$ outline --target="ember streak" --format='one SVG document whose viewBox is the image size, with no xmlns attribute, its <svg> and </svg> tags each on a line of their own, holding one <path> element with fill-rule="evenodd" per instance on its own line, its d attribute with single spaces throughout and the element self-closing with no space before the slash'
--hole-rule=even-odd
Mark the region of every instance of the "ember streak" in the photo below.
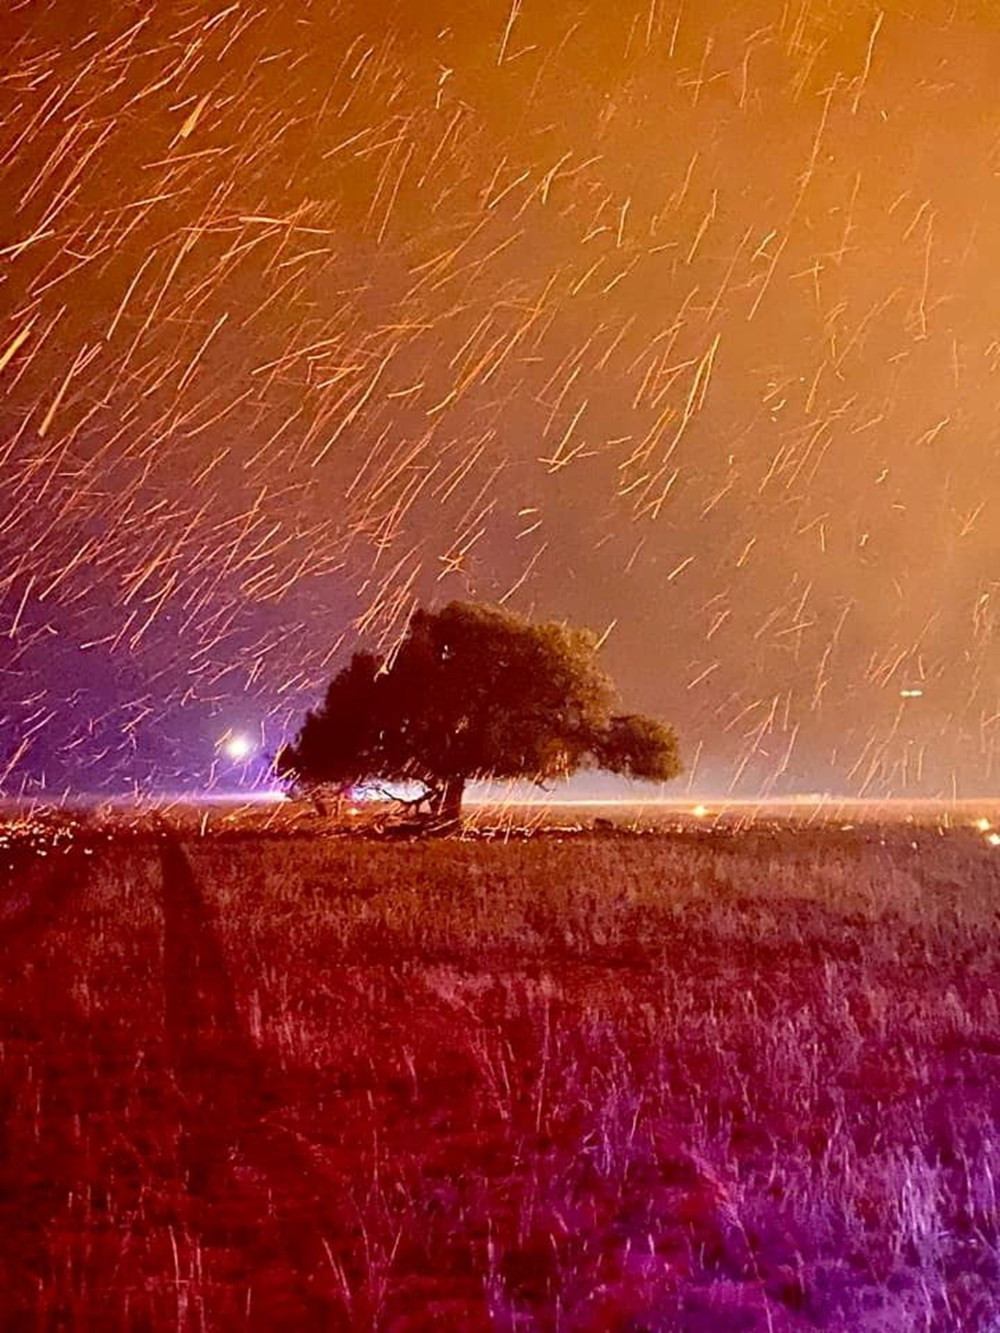
<svg viewBox="0 0 1000 1333">
<path fill-rule="evenodd" d="M 211 779 L 219 738 L 236 729 L 274 749 L 359 637 L 391 645 L 417 602 L 468 596 L 608 629 L 607 664 L 628 698 L 676 725 L 694 784 L 737 793 L 807 791 L 949 795 L 995 790 L 998 723 L 997 328 L 990 297 L 996 273 L 997 136 L 993 110 L 1000 41 L 992 5 L 636 2 L 210 3 L 83 5 L 44 0 L 6 6 L 0 96 L 0 708 L 2 788 L 174 786 Z"/>
</svg>

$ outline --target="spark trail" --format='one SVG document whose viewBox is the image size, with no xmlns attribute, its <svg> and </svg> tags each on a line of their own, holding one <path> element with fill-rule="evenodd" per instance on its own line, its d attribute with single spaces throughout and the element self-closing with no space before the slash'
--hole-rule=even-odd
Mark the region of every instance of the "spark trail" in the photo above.
<svg viewBox="0 0 1000 1333">
<path fill-rule="evenodd" d="M 987 116 L 1000 42 L 985 2 L 954 6 L 726 4 L 545 5 L 507 0 L 425 7 L 394 2 L 288 5 L 201 0 L 85 15 L 67 0 L 11 7 L 0 87 L 0 494 L 0 709 L 7 785 L 183 784 L 203 773 L 217 717 L 279 734 L 321 688 L 336 643 L 348 650 L 360 628 L 390 648 L 419 599 L 469 595 L 602 626 L 618 619 L 606 650 L 628 696 L 675 721 L 701 772 L 734 789 L 983 790 L 997 782 L 998 699 L 995 375 L 1000 358 L 989 306 L 996 147 Z"/>
</svg>

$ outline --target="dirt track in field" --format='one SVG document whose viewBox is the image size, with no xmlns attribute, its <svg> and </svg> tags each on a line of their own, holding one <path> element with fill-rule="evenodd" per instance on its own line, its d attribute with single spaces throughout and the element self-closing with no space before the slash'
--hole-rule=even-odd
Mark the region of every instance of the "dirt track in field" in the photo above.
<svg viewBox="0 0 1000 1333">
<path fill-rule="evenodd" d="M 345 1227 L 340 1188 L 283 1120 L 280 1079 L 263 1058 L 239 1011 L 213 913 L 176 835 L 164 826 L 156 838 L 162 876 L 164 1045 L 161 1058 L 152 1058 L 147 1077 L 165 1143 L 175 1141 L 178 1211 L 173 1229 L 204 1249 L 234 1254 L 255 1297 L 240 1326 L 262 1330 L 283 1325 L 310 1330 L 342 1327 L 344 1306 L 328 1245 Z M 102 1144 L 110 1131 L 127 1142 L 131 1129 L 114 1110 L 124 1081 L 120 1037 L 84 1009 L 71 991 L 63 956 L 43 944 L 48 933 L 71 913 L 101 857 L 100 845 L 83 835 L 57 848 L 43 841 L 9 849 L 0 869 L 0 948 L 5 984 L 0 1000 L 0 1039 L 5 1054 L 0 1080 L 0 1328 L 16 1327 L 38 1307 L 39 1292 L 54 1285 L 53 1239 L 64 1233 L 84 1182 L 106 1168 L 87 1158 L 80 1143 Z M 67 1328 L 80 1326 L 72 1310 L 50 1312 Z M 36 1132 L 26 1142 L 23 1130 L 28 1103 Z"/>
<path fill-rule="evenodd" d="M 282 1123 L 280 1082 L 262 1056 L 240 1014 L 219 937 L 216 920 L 178 839 L 164 830 L 160 850 L 163 885 L 165 1016 L 169 1065 L 180 1096 L 179 1164 L 189 1193 L 204 1206 L 198 1209 L 207 1243 L 234 1244 L 244 1249 L 248 1272 L 257 1267 L 282 1271 L 285 1284 L 294 1274 L 298 1309 L 287 1309 L 289 1290 L 282 1292 L 283 1317 L 293 1316 L 297 1327 L 323 1329 L 337 1328 L 336 1316 L 344 1308 L 332 1297 L 330 1252 L 323 1240 L 344 1223 L 333 1220 L 336 1187 L 307 1149 Z M 265 1304 L 258 1312 L 263 1329 L 270 1318 Z"/>
</svg>

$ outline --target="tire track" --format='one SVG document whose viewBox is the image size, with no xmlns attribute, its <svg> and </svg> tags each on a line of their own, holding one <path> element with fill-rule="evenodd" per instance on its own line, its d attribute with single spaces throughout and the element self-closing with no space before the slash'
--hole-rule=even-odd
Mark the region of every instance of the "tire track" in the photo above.
<svg viewBox="0 0 1000 1333">
<path fill-rule="evenodd" d="M 213 915 L 200 890 L 179 841 L 165 834 L 160 851 L 163 886 L 165 1013 L 168 1060 L 184 1103 L 181 1156 L 189 1190 L 197 1195 L 212 1192 L 214 1176 L 226 1170 L 232 1147 L 239 1147 L 267 1109 L 267 1078 L 263 1061 L 241 1021 Z"/>
<path fill-rule="evenodd" d="M 304 1144 L 276 1119 L 283 1102 L 278 1079 L 260 1052 L 239 1013 L 235 989 L 221 945 L 215 913 L 206 900 L 176 833 L 161 825 L 160 855 L 163 883 L 165 1017 L 168 1058 L 180 1097 L 180 1158 L 189 1194 L 198 1197 L 207 1241 L 240 1243 L 249 1273 L 265 1257 L 273 1265 L 276 1258 L 285 1266 L 290 1291 L 298 1297 L 297 1327 L 329 1330 L 344 1326 L 343 1292 L 334 1280 L 329 1241 L 342 1232 L 344 1222 L 336 1185 Z M 270 1198 L 267 1217 L 253 1217 L 232 1236 L 212 1212 L 231 1217 L 248 1175 L 265 1185 Z M 261 1328 L 269 1326 L 267 1312 L 260 1310 Z"/>
</svg>

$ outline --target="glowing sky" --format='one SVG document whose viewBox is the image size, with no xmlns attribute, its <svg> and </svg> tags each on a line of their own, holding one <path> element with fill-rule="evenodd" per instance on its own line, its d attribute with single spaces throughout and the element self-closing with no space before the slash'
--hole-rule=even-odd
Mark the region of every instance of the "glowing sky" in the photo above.
<svg viewBox="0 0 1000 1333">
<path fill-rule="evenodd" d="M 417 600 L 475 597 L 610 630 L 605 655 L 628 703 L 674 721 L 697 789 L 973 792 L 995 789 L 1000 696 L 995 625 L 1000 584 L 998 477 L 1000 33 L 991 5 L 691 0 L 408 4 L 240 2 L 89 5 L 38 0 L 6 6 L 0 89 L 0 733 L 4 786 L 193 781 L 210 771 L 217 739 L 234 727 L 273 746 L 360 635 L 391 643 Z"/>
</svg>

